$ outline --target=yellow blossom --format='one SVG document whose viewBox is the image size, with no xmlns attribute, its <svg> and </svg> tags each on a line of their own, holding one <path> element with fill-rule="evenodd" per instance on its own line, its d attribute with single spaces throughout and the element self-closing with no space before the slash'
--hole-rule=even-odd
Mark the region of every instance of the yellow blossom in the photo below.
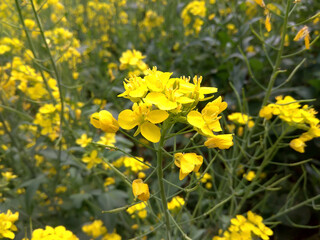
<svg viewBox="0 0 320 240">
<path fill-rule="evenodd" d="M 215 135 L 207 139 L 207 141 L 203 144 L 207 147 L 210 148 L 214 148 L 218 147 L 220 149 L 229 149 L 232 145 L 233 147 L 233 138 L 232 134 L 222 134 L 220 135 Z"/>
<path fill-rule="evenodd" d="M 304 141 L 303 142 L 300 138 L 296 138 L 296 139 L 291 140 L 289 145 L 290 145 L 291 148 L 298 152 L 303 153 L 305 152 L 305 149 L 304 149 L 306 145 Z"/>
<path fill-rule="evenodd" d="M 256 175 L 254 171 L 249 171 L 248 173 L 244 174 L 243 175 L 244 178 L 248 181 L 252 181 L 255 177 Z"/>
<path fill-rule="evenodd" d="M 107 233 L 107 229 L 106 228 L 101 220 L 96 220 L 92 222 L 92 223 L 84 225 L 82 228 L 82 231 L 86 233 L 89 236 L 95 238 L 97 238 Z"/>
<path fill-rule="evenodd" d="M 93 150 L 90 154 L 89 156 L 84 156 L 82 159 L 83 162 L 87 163 L 87 168 L 90 169 L 96 165 L 102 162 L 102 159 L 98 158 L 98 154 L 97 150 Z"/>
<path fill-rule="evenodd" d="M 85 147 L 92 141 L 92 138 L 88 138 L 86 133 L 82 134 L 80 138 L 76 140 L 76 143 L 82 147 L 84 148 Z"/>
<path fill-rule="evenodd" d="M 215 136 L 213 132 L 217 132 L 222 131 L 219 120 L 222 116 L 218 116 L 221 112 L 227 108 L 227 104 L 226 102 L 222 102 L 222 99 L 223 98 L 219 97 L 213 101 L 208 103 L 205 107 L 200 113 L 197 111 L 190 111 L 187 116 L 187 121 L 201 134 L 205 136 L 211 137 Z"/>
<path fill-rule="evenodd" d="M 19 212 L 12 213 L 11 210 L 7 210 L 7 212 L 5 213 L 0 213 L 0 238 L 4 238 L 13 239 L 15 238 L 15 234 L 12 232 L 18 230 L 14 223 L 18 220 L 19 216 Z"/>
<path fill-rule="evenodd" d="M 137 173 L 140 171 L 150 168 L 144 163 L 144 159 L 141 157 L 134 157 L 136 158 L 130 157 L 125 156 L 117 160 L 118 161 L 123 163 L 125 167 L 130 169 L 132 172 Z M 117 166 L 114 162 L 113 165 Z"/>
<path fill-rule="evenodd" d="M 129 130 L 138 125 L 138 128 L 133 136 L 137 136 L 141 132 L 142 136 L 143 136 L 148 140 L 155 143 L 159 142 L 161 135 L 160 128 L 155 125 L 164 121 L 168 118 L 169 114 L 163 110 L 153 110 L 150 104 L 143 103 L 139 104 L 135 103 L 132 107 L 133 111 L 128 109 L 122 111 L 119 115 L 118 119 L 120 127 L 125 128 L 123 129 Z"/>
<path fill-rule="evenodd" d="M 184 153 L 186 154 L 180 153 L 176 153 L 174 156 L 175 162 L 174 162 L 176 166 L 180 168 L 179 179 L 179 180 L 183 180 L 187 175 L 193 171 L 196 172 L 198 172 L 203 162 L 203 157 L 194 153 Z"/>
<path fill-rule="evenodd" d="M 134 196 L 138 198 L 139 200 L 143 201 L 147 201 L 150 197 L 149 188 L 147 184 L 143 183 L 143 180 L 141 179 L 137 179 L 132 182 L 132 189 Z"/>
<path fill-rule="evenodd" d="M 309 49 L 310 47 L 310 39 L 309 30 L 307 26 L 305 26 L 301 29 L 300 29 L 294 39 L 294 41 L 298 41 L 303 38 L 304 38 L 305 44 L 306 49 Z"/>
<path fill-rule="evenodd" d="M 113 117 L 111 113 L 105 110 L 103 110 L 98 113 L 96 113 L 92 114 L 90 119 L 91 123 L 95 127 L 99 129 L 101 129 L 105 132 L 110 133 L 115 133 L 118 131 L 119 127 L 119 125 L 116 119 L 114 118 Z"/>
<path fill-rule="evenodd" d="M 167 203 L 168 207 L 169 210 L 174 211 L 178 209 L 182 209 L 180 208 L 185 205 L 185 201 L 182 197 L 178 196 L 174 196 L 176 197 L 173 197 L 171 201 Z"/>
<path fill-rule="evenodd" d="M 141 202 L 139 203 L 134 205 L 130 207 L 126 210 L 131 216 L 132 218 L 136 218 L 135 217 L 137 214 L 139 218 L 143 219 L 147 217 L 147 212 L 146 208 L 147 206 L 147 202 Z"/>
</svg>

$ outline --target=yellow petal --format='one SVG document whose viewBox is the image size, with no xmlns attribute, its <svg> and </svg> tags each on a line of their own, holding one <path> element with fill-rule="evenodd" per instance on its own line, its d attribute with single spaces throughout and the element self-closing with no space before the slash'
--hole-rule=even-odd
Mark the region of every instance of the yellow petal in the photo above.
<svg viewBox="0 0 320 240">
<path fill-rule="evenodd" d="M 90 121 L 92 125 L 96 128 L 100 128 L 99 113 L 95 112 L 97 113 L 93 113 L 90 117 Z"/>
<path fill-rule="evenodd" d="M 147 121 L 141 125 L 141 133 L 147 140 L 151 142 L 156 143 L 160 141 L 161 134 L 160 132 L 160 128 L 155 125 L 154 124 Z"/>
<path fill-rule="evenodd" d="M 121 111 L 118 117 L 118 121 L 121 128 L 128 130 L 129 130 L 135 127 L 138 123 L 135 115 L 133 111 L 128 109 Z"/>
<path fill-rule="evenodd" d="M 187 121 L 193 126 L 201 129 L 205 124 L 205 123 L 202 117 L 201 113 L 200 113 L 197 111 L 190 111 L 188 115 L 187 116 Z"/>
<path fill-rule="evenodd" d="M 162 110 L 154 110 L 152 111 L 151 111 L 147 114 L 146 119 L 150 121 L 150 122 L 155 124 L 160 123 L 164 121 L 168 118 L 169 114 L 166 111 Z"/>
<path fill-rule="evenodd" d="M 177 108 L 177 103 L 175 102 L 170 101 L 163 93 L 153 92 L 152 92 L 148 94 L 145 99 L 146 102 L 149 103 L 156 105 L 160 110 L 171 110 Z"/>
</svg>

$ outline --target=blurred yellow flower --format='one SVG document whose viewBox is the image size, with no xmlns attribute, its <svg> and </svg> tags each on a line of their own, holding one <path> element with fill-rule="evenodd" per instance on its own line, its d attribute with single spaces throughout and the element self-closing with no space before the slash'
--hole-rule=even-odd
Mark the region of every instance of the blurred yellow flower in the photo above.
<svg viewBox="0 0 320 240">
<path fill-rule="evenodd" d="M 94 220 L 92 223 L 84 225 L 81 230 L 89 236 L 95 238 L 97 238 L 107 233 L 107 229 L 106 228 L 101 220 Z"/>
<path fill-rule="evenodd" d="M 185 205 L 185 201 L 182 197 L 178 196 L 174 196 L 176 197 L 173 197 L 171 201 L 167 203 L 168 209 L 171 211 L 176 211 L 177 209 L 181 209 L 181 207 Z"/>
<path fill-rule="evenodd" d="M 180 168 L 179 179 L 179 180 L 183 180 L 187 175 L 193 171 L 196 172 L 198 172 L 203 162 L 203 157 L 194 153 L 184 153 L 186 154 L 180 153 L 176 153 L 174 156 L 175 161 L 174 162 L 176 166 Z"/>
<path fill-rule="evenodd" d="M 85 147 L 91 142 L 92 142 L 92 138 L 88 138 L 86 133 L 85 133 L 83 134 L 82 134 L 80 138 L 76 139 L 76 143 L 82 147 L 84 148 Z"/>
<path fill-rule="evenodd" d="M 118 131 L 119 127 L 119 125 L 117 121 L 112 115 L 111 113 L 105 110 L 103 110 L 98 113 L 95 113 L 91 115 L 90 120 L 91 124 L 95 127 L 99 129 L 101 129 L 105 132 L 110 133 L 115 133 Z"/>
<path fill-rule="evenodd" d="M 93 150 L 90 154 L 89 156 L 84 156 L 82 159 L 83 162 L 86 163 L 87 163 L 87 168 L 90 169 L 96 165 L 101 163 L 102 161 L 102 159 L 98 158 L 98 154 L 97 150 Z"/>
<path fill-rule="evenodd" d="M 0 238 L 4 238 L 13 239 L 15 238 L 15 233 L 14 235 L 13 231 L 17 231 L 17 227 L 13 224 L 18 220 L 19 216 L 19 212 L 12 213 L 11 210 L 7 210 L 7 212 L 5 213 L 0 213 Z"/>
<path fill-rule="evenodd" d="M 143 183 L 143 180 L 141 179 L 137 179 L 132 182 L 132 190 L 135 197 L 142 201 L 147 201 L 150 197 L 149 189 L 148 184 Z"/>
<path fill-rule="evenodd" d="M 222 134 L 220 135 L 215 135 L 207 139 L 207 141 L 203 144 L 207 147 L 210 148 L 214 148 L 218 147 L 220 149 L 229 149 L 232 145 L 233 147 L 233 138 L 232 134 Z"/>
</svg>

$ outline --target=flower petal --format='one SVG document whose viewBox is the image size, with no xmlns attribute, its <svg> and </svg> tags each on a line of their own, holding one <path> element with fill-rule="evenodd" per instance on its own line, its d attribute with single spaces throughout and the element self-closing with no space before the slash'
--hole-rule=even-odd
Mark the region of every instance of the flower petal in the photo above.
<svg viewBox="0 0 320 240">
<path fill-rule="evenodd" d="M 128 130 L 129 130 L 135 127 L 138 123 L 135 115 L 133 111 L 128 109 L 126 109 L 119 114 L 118 118 L 118 122 L 121 128 Z"/>
<path fill-rule="evenodd" d="M 151 111 L 147 114 L 146 119 L 150 121 L 150 122 L 155 124 L 160 123 L 164 121 L 168 118 L 169 114 L 166 111 L 162 110 L 154 110 L 152 111 Z"/>
<path fill-rule="evenodd" d="M 156 143 L 160 141 L 161 134 L 160 132 L 160 128 L 155 125 L 154 124 L 147 121 L 141 125 L 141 133 L 147 140 L 151 142 Z"/>
<path fill-rule="evenodd" d="M 190 111 L 188 115 L 187 116 L 187 121 L 193 126 L 201 129 L 205 124 L 205 123 L 202 117 L 201 113 L 200 113 L 197 111 Z"/>
</svg>

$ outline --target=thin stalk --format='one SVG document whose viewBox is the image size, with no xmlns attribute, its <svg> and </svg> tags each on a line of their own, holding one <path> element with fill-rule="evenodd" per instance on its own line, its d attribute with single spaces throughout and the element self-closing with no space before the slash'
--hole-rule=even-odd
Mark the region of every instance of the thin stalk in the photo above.
<svg viewBox="0 0 320 240">
<path fill-rule="evenodd" d="M 167 201 L 164 187 L 163 172 L 162 166 L 163 160 L 163 153 L 162 149 L 164 145 L 165 141 L 165 137 L 170 125 L 163 124 L 163 132 L 162 132 L 160 140 L 157 147 L 157 174 L 159 186 L 162 205 L 164 216 L 165 217 L 166 233 L 167 239 L 169 240 L 171 239 L 170 228 L 170 223 L 167 205 Z"/>
</svg>

